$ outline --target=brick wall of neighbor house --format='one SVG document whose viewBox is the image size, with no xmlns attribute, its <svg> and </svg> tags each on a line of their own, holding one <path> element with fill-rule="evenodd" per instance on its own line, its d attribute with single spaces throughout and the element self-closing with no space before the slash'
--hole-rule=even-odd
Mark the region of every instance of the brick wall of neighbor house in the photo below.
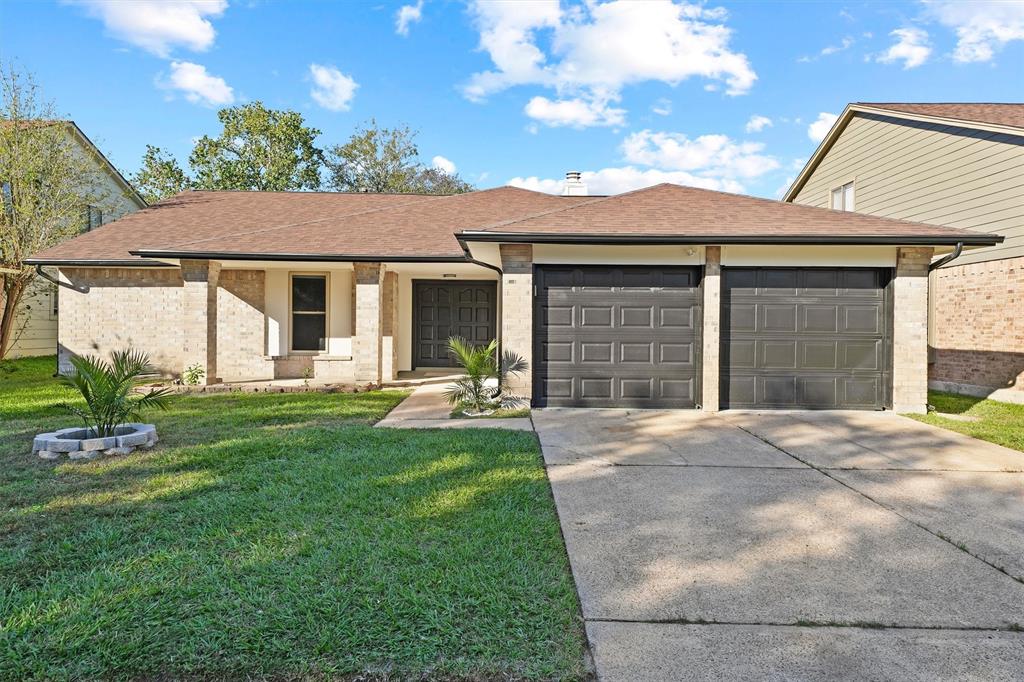
<svg viewBox="0 0 1024 682">
<path fill-rule="evenodd" d="M 218 376 L 227 382 L 249 380 L 273 379 L 274 373 L 273 362 L 265 359 L 266 339 L 265 300 L 265 272 L 261 270 L 222 270 L 220 274 L 217 301 L 218 314 L 217 325 L 218 342 L 217 353 Z"/>
<path fill-rule="evenodd" d="M 930 378 L 935 388 L 988 396 L 1024 403 L 1024 257 L 1019 257 L 941 268 L 933 272 L 933 279 L 939 285 L 933 288 L 933 313 L 935 317 L 933 344 L 933 363 L 930 368 Z"/>
<path fill-rule="evenodd" d="M 526 360 L 530 367 L 526 372 L 509 380 L 510 389 L 514 394 L 528 398 L 532 397 L 533 301 L 533 247 L 529 244 L 500 244 L 500 254 L 503 271 L 501 289 L 501 349 L 515 352 Z"/>
<path fill-rule="evenodd" d="M 163 373 L 176 374 L 182 370 L 183 346 L 182 316 L 183 312 L 183 281 L 179 270 L 171 268 L 61 268 L 60 274 L 73 285 L 90 287 L 87 294 L 61 288 L 59 326 L 59 366 L 62 373 L 70 370 L 69 358 L 73 354 L 107 356 L 111 351 L 131 347 L 146 351 L 155 367 Z"/>
<path fill-rule="evenodd" d="M 928 269 L 933 252 L 932 247 L 922 248 L 899 248 L 897 256 L 896 276 L 893 285 L 893 392 L 892 396 L 893 410 L 897 412 L 925 412 L 927 403 L 927 375 L 928 359 L 927 336 L 928 302 Z"/>
</svg>

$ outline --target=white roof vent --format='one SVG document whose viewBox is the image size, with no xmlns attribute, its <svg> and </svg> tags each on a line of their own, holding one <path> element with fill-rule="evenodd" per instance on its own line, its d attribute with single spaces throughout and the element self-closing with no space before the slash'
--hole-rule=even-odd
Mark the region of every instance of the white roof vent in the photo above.
<svg viewBox="0 0 1024 682">
<path fill-rule="evenodd" d="M 563 196 L 588 196 L 586 184 L 582 181 L 582 173 L 578 171 L 570 171 L 566 173 L 565 181 L 563 185 Z"/>
</svg>

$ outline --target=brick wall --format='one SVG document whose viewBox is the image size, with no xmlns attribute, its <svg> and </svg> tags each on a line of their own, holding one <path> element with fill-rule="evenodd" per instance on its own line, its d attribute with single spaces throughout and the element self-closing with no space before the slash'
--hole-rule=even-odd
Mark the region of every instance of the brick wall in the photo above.
<svg viewBox="0 0 1024 682">
<path fill-rule="evenodd" d="M 933 273 L 933 363 L 930 368 L 930 381 L 943 383 L 935 387 L 967 393 L 986 393 L 999 390 L 1000 394 L 993 397 L 1024 401 L 1024 257 L 1020 257 L 941 268 Z"/>
<path fill-rule="evenodd" d="M 899 412 L 925 412 L 927 403 L 927 382 L 928 360 L 927 336 L 928 320 L 928 269 L 934 249 L 929 248 L 899 248 L 897 256 L 896 276 L 893 285 L 894 322 L 893 327 L 893 410 Z"/>
<path fill-rule="evenodd" d="M 356 330 L 352 342 L 355 379 L 360 382 L 380 383 L 382 372 L 382 347 L 381 334 L 383 322 L 382 289 L 384 269 L 380 263 L 354 263 L 355 308 Z"/>
<path fill-rule="evenodd" d="M 265 358 L 266 346 L 265 297 L 265 272 L 261 270 L 221 270 L 217 292 L 217 364 L 219 377 L 225 381 L 235 381 L 269 379 L 274 377 L 273 363 Z"/>
<path fill-rule="evenodd" d="M 702 324 L 701 391 L 700 404 L 705 411 L 718 411 L 720 403 L 720 330 L 721 308 L 721 246 L 706 246 L 705 251 L 705 267 L 701 285 L 703 294 L 702 309 L 703 320 Z"/>
<path fill-rule="evenodd" d="M 161 373 L 178 374 L 182 369 L 183 347 L 182 315 L 183 307 L 183 282 L 180 271 L 175 268 L 61 268 L 60 274 L 73 285 L 90 288 L 87 294 L 61 288 L 59 326 L 59 365 L 62 372 L 70 371 L 69 358 L 73 355 L 95 355 L 106 357 L 111 351 L 131 347 L 144 350 Z"/>
<path fill-rule="evenodd" d="M 511 377 L 509 383 L 510 389 L 514 394 L 530 399 L 532 395 L 533 350 L 533 257 L 532 244 L 500 244 L 500 253 L 503 272 L 501 290 L 501 343 L 503 351 L 508 350 L 516 353 L 524 358 L 529 364 L 527 371 L 516 377 Z"/>
<path fill-rule="evenodd" d="M 73 354 L 107 356 L 111 351 L 131 347 L 147 352 L 155 367 L 163 374 L 178 376 L 187 365 L 185 332 L 186 326 L 184 283 L 181 270 L 174 268 L 61 268 L 61 275 L 73 285 L 89 287 L 88 294 L 62 288 L 59 327 L 61 372 L 70 370 L 69 358 Z M 264 272 L 226 270 L 219 273 L 219 285 L 216 290 L 217 336 L 216 363 L 220 377 L 229 381 L 272 377 L 273 364 L 265 360 Z M 199 296 L 205 301 L 205 292 Z"/>
</svg>

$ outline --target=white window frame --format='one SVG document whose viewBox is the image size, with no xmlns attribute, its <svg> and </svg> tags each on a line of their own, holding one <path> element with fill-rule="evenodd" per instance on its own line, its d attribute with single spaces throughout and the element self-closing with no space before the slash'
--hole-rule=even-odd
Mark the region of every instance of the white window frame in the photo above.
<svg viewBox="0 0 1024 682">
<path fill-rule="evenodd" d="M 329 353 L 330 347 L 330 332 L 331 288 L 330 273 L 323 271 L 295 271 L 289 272 L 288 283 L 288 352 L 292 355 L 325 355 Z M 293 320 L 296 313 L 293 309 L 293 280 L 296 276 L 303 277 L 323 277 L 325 285 L 324 335 L 325 341 L 323 350 L 298 350 L 294 348 L 293 335 Z M 319 314 L 314 311 L 298 311 L 300 315 L 304 313 Z"/>
<path fill-rule="evenodd" d="M 833 210 L 848 211 L 852 212 L 856 210 L 856 187 L 855 178 L 831 188 L 828 194 L 828 207 Z M 840 192 L 841 206 L 835 206 L 833 199 L 836 192 Z M 847 191 L 849 191 L 849 207 L 847 204 Z"/>
</svg>

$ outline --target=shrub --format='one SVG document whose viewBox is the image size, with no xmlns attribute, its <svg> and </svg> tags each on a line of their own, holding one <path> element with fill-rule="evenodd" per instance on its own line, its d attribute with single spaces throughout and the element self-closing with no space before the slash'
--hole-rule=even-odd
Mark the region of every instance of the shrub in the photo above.
<svg viewBox="0 0 1024 682">
<path fill-rule="evenodd" d="M 145 394 L 134 393 L 134 389 L 143 376 L 154 371 L 145 353 L 129 350 L 111 352 L 109 362 L 90 356 L 74 357 L 70 360 L 74 370 L 70 375 L 61 377 L 62 383 L 79 391 L 86 404 L 85 408 L 66 403 L 59 406 L 82 419 L 87 427 L 98 437 L 108 437 L 116 434 L 117 427 L 140 415 L 141 410 L 151 408 L 166 409 L 164 397 L 170 389 L 153 389 Z"/>
</svg>

